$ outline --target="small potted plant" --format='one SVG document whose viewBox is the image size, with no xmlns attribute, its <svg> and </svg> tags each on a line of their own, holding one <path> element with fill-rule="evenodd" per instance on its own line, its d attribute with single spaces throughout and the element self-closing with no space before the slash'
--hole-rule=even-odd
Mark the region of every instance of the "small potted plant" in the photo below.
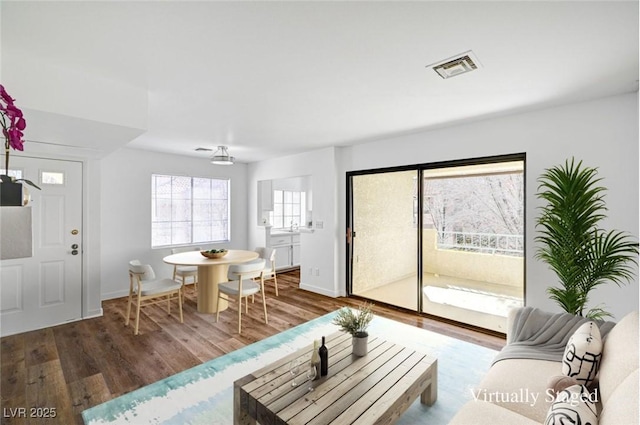
<svg viewBox="0 0 640 425">
<path fill-rule="evenodd" d="M 363 303 L 357 310 L 347 307 L 340 309 L 333 321 L 334 324 L 340 327 L 342 331 L 352 334 L 353 355 L 361 356 L 366 356 L 368 349 L 367 350 L 368 335 L 367 328 L 373 318 L 373 314 L 372 310 L 373 304 L 367 303 Z"/>
</svg>

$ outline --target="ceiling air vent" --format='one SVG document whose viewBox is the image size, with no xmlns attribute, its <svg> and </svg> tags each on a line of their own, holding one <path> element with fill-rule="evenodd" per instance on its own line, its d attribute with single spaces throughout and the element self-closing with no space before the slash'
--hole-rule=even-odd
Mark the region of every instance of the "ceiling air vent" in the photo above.
<svg viewBox="0 0 640 425">
<path fill-rule="evenodd" d="M 429 68 L 433 68 L 434 71 L 444 79 L 447 79 L 459 75 L 470 72 L 479 68 L 480 64 L 473 52 L 469 51 L 453 57 L 427 66 Z"/>
</svg>

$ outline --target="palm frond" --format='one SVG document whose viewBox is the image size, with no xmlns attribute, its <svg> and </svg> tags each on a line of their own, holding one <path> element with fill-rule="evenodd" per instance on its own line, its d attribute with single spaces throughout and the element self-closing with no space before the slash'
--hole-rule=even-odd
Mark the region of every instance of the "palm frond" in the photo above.
<svg viewBox="0 0 640 425">
<path fill-rule="evenodd" d="M 606 205 L 604 199 L 605 188 L 598 185 L 602 179 L 597 177 L 597 168 L 583 167 L 581 160 L 577 164 L 573 158 L 561 165 L 548 169 L 540 176 L 537 197 L 545 201 L 545 205 L 539 208 L 540 214 L 535 223 L 539 234 L 534 238 L 538 246 L 535 257 L 540 260 L 546 262 L 559 278 L 561 288 L 552 287 L 548 288 L 548 294 L 568 312 L 582 315 L 590 291 L 595 287 L 610 281 L 620 285 L 631 282 L 636 272 L 638 244 L 629 234 L 618 231 L 604 232 L 598 228 L 598 223 L 605 217 Z M 593 314 L 601 316 L 608 314 L 602 309 L 593 309 Z"/>
<path fill-rule="evenodd" d="M 601 321 L 608 317 L 613 317 L 612 315 L 599 306 L 590 309 L 585 316 L 586 317 L 593 320 L 599 320 Z"/>
<path fill-rule="evenodd" d="M 582 316 L 583 312 L 583 307 L 586 302 L 584 295 L 578 288 L 566 287 L 559 288 L 555 287 L 548 287 L 547 291 L 551 299 L 555 301 L 567 312 L 575 315 Z"/>
</svg>

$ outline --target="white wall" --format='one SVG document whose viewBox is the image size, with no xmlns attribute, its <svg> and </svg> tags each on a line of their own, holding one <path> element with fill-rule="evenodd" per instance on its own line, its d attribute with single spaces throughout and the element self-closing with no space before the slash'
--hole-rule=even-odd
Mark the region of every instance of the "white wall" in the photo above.
<svg viewBox="0 0 640 425">
<path fill-rule="evenodd" d="M 83 225 L 85 232 L 83 254 L 84 258 L 83 271 L 83 318 L 102 316 L 101 275 L 101 220 L 101 162 L 95 158 L 85 160 L 83 168 L 84 179 L 83 190 L 83 200 L 84 204 Z"/>
<path fill-rule="evenodd" d="M 313 195 L 313 220 L 315 224 L 313 233 L 301 233 L 301 288 L 331 296 L 339 295 L 337 259 L 338 252 L 337 245 L 343 233 L 338 224 L 336 173 L 335 148 L 328 148 L 302 154 L 289 156 L 248 165 L 247 190 L 249 197 L 249 246 L 265 246 L 265 232 L 263 227 L 257 225 L 257 181 L 264 180 L 285 179 L 290 177 L 307 176 Z M 310 270 L 318 269 L 318 275 L 309 273 Z M 322 222 L 322 229 L 317 228 L 318 222 Z"/>
<path fill-rule="evenodd" d="M 407 135 L 344 148 L 328 148 L 247 165 L 237 164 L 232 167 L 213 167 L 205 160 L 124 149 L 110 155 L 101 162 L 101 282 L 103 299 L 125 295 L 128 283 L 126 264 L 132 258 L 148 261 L 161 271 L 171 271 L 161 260 L 169 250 L 150 250 L 150 174 L 155 173 L 184 174 L 232 178 L 232 241 L 229 248 L 251 248 L 264 245 L 264 228 L 257 226 L 257 181 L 309 175 L 313 196 L 313 221 L 323 223 L 323 229 L 315 228 L 312 234 L 302 234 L 301 269 L 301 288 L 332 296 L 344 295 L 346 270 L 344 235 L 346 226 L 346 172 L 358 170 L 522 152 L 527 153 L 526 186 L 527 194 L 526 217 L 526 303 L 553 311 L 560 311 L 546 294 L 546 287 L 558 281 L 546 265 L 534 259 L 535 216 L 540 203 L 536 198 L 537 178 L 543 170 L 574 156 L 591 166 L 597 166 L 608 190 L 606 199 L 609 210 L 604 227 L 628 231 L 637 236 L 639 211 L 638 186 L 638 93 L 593 101 Z M 618 319 L 627 312 L 638 308 L 638 278 L 632 284 L 621 288 L 611 285 L 595 292 L 592 304 L 604 303 Z M 308 270 L 318 268 L 320 276 L 309 275 Z M 394 154 L 389 156 L 390 145 Z"/>
<path fill-rule="evenodd" d="M 637 237 L 639 220 L 638 123 L 638 93 L 606 98 L 605 99 L 487 120 L 474 123 L 397 137 L 341 149 L 338 174 L 338 211 L 345 211 L 345 173 L 349 171 L 514 153 L 526 152 L 526 304 L 559 312 L 558 307 L 547 298 L 546 287 L 557 283 L 557 279 L 547 266 L 534 258 L 535 219 L 540 202 L 536 199 L 537 179 L 544 169 L 555 165 L 572 156 L 583 160 L 586 165 L 598 167 L 602 183 L 608 190 L 605 198 L 608 208 L 608 218 L 602 227 L 628 231 Z M 638 309 L 639 290 L 637 276 L 635 282 L 622 288 L 612 285 L 598 290 L 591 299 L 592 306 L 603 303 L 618 319 L 627 312 Z M 345 244 L 339 244 L 339 288 L 345 288 Z M 341 212 L 338 227 L 343 230 L 346 226 L 346 220 Z"/>
<path fill-rule="evenodd" d="M 170 254 L 170 249 L 151 249 L 151 174 L 159 173 L 215 178 L 231 178 L 231 242 L 216 246 L 237 249 L 247 249 L 247 223 L 246 164 L 237 163 L 231 166 L 213 166 L 206 158 L 202 159 L 130 149 L 120 149 L 101 160 L 101 242 L 100 246 L 101 270 L 101 288 L 102 300 L 128 295 L 128 280 L 127 265 L 130 260 L 135 259 L 151 264 L 158 275 L 171 276 L 172 268 L 161 261 L 163 257 Z"/>
</svg>

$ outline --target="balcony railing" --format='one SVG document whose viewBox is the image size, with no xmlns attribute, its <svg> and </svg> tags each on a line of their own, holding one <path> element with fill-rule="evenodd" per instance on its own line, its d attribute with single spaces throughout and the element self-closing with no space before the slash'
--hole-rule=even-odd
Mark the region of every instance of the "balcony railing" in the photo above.
<svg viewBox="0 0 640 425">
<path fill-rule="evenodd" d="M 449 249 L 507 255 L 518 256 L 523 256 L 524 252 L 524 240 L 523 235 L 500 234 L 457 232 L 444 231 L 438 233 L 438 249 Z"/>
</svg>

